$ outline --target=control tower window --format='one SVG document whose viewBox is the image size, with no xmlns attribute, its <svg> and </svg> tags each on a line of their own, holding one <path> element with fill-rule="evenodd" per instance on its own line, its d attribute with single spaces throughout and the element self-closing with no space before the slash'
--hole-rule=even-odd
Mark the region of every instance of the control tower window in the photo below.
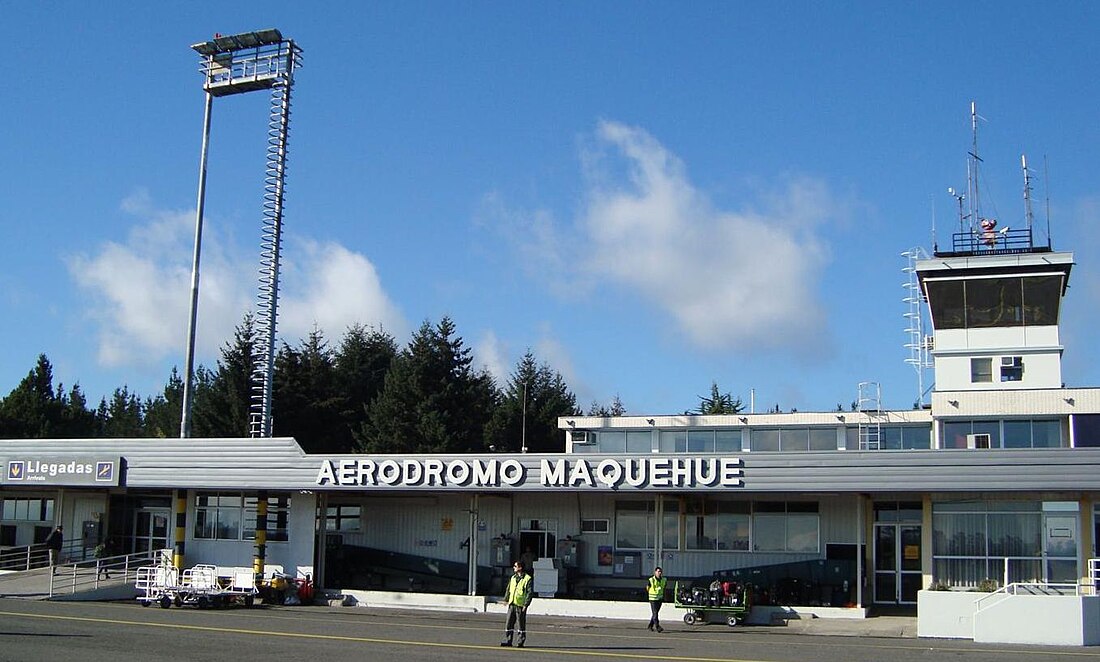
<svg viewBox="0 0 1100 662">
<path fill-rule="evenodd" d="M 967 328 L 979 328 L 1017 326 L 1023 325 L 1022 284 L 1020 278 L 993 278 L 973 280 L 966 283 L 967 321 Z"/>
<path fill-rule="evenodd" d="M 966 302 L 964 294 L 964 282 L 960 280 L 950 280 L 946 281 L 931 281 L 927 283 L 928 296 L 935 328 L 942 330 L 965 328 L 966 324 Z"/>
<path fill-rule="evenodd" d="M 1057 324 L 1062 284 L 1062 276 L 1043 276 L 1023 278 L 1024 324 L 1033 326 Z"/>
<path fill-rule="evenodd" d="M 939 330 L 950 329 L 1057 325 L 1063 284 L 1063 275 L 1036 275 L 1023 277 L 929 280 L 925 285 L 935 328 Z"/>
</svg>

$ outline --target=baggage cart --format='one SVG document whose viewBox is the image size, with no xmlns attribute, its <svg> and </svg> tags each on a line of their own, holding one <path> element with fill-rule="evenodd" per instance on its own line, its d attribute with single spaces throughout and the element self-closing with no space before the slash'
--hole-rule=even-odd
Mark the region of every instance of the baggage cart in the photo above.
<svg viewBox="0 0 1100 662">
<path fill-rule="evenodd" d="M 728 581 L 716 580 L 706 587 L 689 585 L 682 588 L 678 581 L 674 586 L 674 607 L 686 610 L 683 620 L 686 625 L 704 624 L 724 620 L 728 626 L 732 627 L 743 624 L 751 607 L 751 585 Z"/>
</svg>

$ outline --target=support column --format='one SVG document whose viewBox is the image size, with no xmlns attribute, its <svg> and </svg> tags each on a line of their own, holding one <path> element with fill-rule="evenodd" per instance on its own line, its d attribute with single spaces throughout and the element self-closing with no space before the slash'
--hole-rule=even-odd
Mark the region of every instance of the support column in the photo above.
<svg viewBox="0 0 1100 662">
<path fill-rule="evenodd" d="M 184 566 L 186 529 L 187 491 L 183 489 L 177 489 L 175 497 L 175 519 L 174 552 L 172 562 L 174 567 L 178 570 L 182 570 Z"/>
<path fill-rule="evenodd" d="M 922 525 L 921 529 L 922 569 L 922 589 L 929 589 L 934 579 L 932 510 L 932 500 L 930 494 L 923 494 L 922 499 Z"/>
<path fill-rule="evenodd" d="M 468 548 L 468 596 L 477 596 L 478 541 L 479 498 L 479 495 L 475 493 L 470 498 L 469 521 Z"/>
<path fill-rule="evenodd" d="M 317 590 L 327 588 L 324 582 L 326 575 L 327 535 L 327 510 L 328 496 L 326 492 L 317 492 L 315 511 L 314 566 L 314 585 Z"/>
<path fill-rule="evenodd" d="M 268 504 L 268 494 L 265 490 L 257 493 L 255 544 L 255 551 L 253 569 L 257 583 L 262 581 L 266 559 L 266 544 Z"/>
<path fill-rule="evenodd" d="M 1092 556 L 1095 543 L 1094 536 L 1094 527 L 1093 502 L 1091 496 L 1082 496 L 1079 500 L 1080 541 L 1078 553 L 1079 585 L 1093 587 L 1093 579 L 1090 575 L 1088 564 L 1089 560 Z"/>
<path fill-rule="evenodd" d="M 654 561 L 652 567 L 643 569 L 651 574 L 655 567 L 661 565 L 661 558 L 663 550 L 663 495 L 658 493 L 656 497 L 655 508 L 654 556 Z"/>
<path fill-rule="evenodd" d="M 864 542 L 866 538 L 866 525 L 863 506 L 865 500 L 863 495 L 856 493 L 856 512 L 857 530 L 856 543 L 857 547 L 856 560 L 856 579 L 855 577 L 856 598 L 855 603 L 858 608 L 863 608 L 864 566 Z"/>
</svg>

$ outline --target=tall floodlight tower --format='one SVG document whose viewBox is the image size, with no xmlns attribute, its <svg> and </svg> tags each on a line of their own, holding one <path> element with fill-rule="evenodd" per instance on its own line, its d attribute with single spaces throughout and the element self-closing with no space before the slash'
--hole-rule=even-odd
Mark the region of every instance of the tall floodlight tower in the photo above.
<svg viewBox="0 0 1100 662">
<path fill-rule="evenodd" d="M 213 40 L 191 46 L 201 57 L 200 70 L 204 77 L 205 107 L 193 263 L 186 371 L 184 384 L 181 437 L 190 437 L 193 376 L 201 241 L 206 181 L 206 169 L 213 98 L 266 89 L 271 89 L 266 172 L 264 188 L 259 284 L 256 321 L 257 341 L 253 358 L 252 393 L 250 417 L 250 433 L 253 438 L 271 436 L 271 400 L 278 297 L 282 221 L 288 135 L 294 70 L 301 65 L 301 49 L 275 29 L 226 36 L 217 35 Z"/>
</svg>

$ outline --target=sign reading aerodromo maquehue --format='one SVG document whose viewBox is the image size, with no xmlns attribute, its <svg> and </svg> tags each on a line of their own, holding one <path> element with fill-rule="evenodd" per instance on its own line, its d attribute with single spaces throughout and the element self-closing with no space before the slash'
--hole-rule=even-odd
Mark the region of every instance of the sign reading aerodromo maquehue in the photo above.
<svg viewBox="0 0 1100 662">
<path fill-rule="evenodd" d="M 743 467 L 741 459 L 728 457 L 703 458 L 699 457 L 585 458 L 542 458 L 537 460 L 442 458 L 407 459 L 351 458 L 322 460 L 315 482 L 320 487 L 346 487 L 468 489 L 504 487 L 522 489 L 646 489 L 650 488 L 707 489 L 742 486 Z"/>
</svg>

